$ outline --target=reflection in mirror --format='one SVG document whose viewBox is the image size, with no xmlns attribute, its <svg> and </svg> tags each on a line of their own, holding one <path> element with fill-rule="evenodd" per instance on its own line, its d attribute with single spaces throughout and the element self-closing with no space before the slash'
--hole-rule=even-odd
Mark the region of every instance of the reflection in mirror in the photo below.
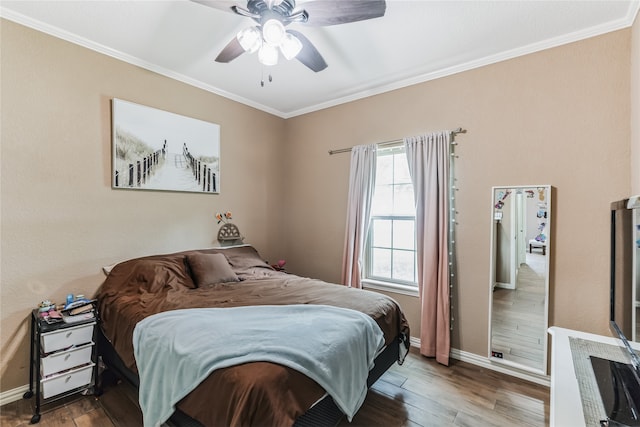
<svg viewBox="0 0 640 427">
<path fill-rule="evenodd" d="M 549 258 L 551 254 L 550 237 L 551 223 L 551 187 L 547 185 L 525 186 L 492 187 L 492 216 L 490 302 L 489 349 L 490 360 L 510 365 L 522 369 L 546 375 L 547 359 L 547 339 L 546 334 L 548 319 Z"/>
</svg>

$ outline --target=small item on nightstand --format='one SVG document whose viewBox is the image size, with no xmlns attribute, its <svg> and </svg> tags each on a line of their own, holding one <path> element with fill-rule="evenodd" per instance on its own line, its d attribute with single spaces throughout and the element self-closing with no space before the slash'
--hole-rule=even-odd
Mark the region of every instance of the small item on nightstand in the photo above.
<svg viewBox="0 0 640 427">
<path fill-rule="evenodd" d="M 65 323 L 77 323 L 77 322 L 89 320 L 95 318 L 94 312 L 90 310 L 90 312 L 83 313 L 75 315 L 68 315 L 64 313 L 62 313 L 62 318 Z"/>
<path fill-rule="evenodd" d="M 62 318 L 61 313 L 56 310 L 51 310 L 49 313 L 48 318 L 55 319 L 59 319 L 61 320 Z"/>
<path fill-rule="evenodd" d="M 74 301 L 70 303 L 66 304 L 63 310 L 63 313 L 70 310 L 82 307 L 89 306 L 93 307 L 93 304 L 96 303 L 96 300 L 90 300 L 83 298 L 81 299 L 79 298 Z"/>
<path fill-rule="evenodd" d="M 61 312 L 61 316 L 65 323 L 73 323 L 84 320 L 87 320 L 95 317 L 94 313 L 96 300 L 87 300 L 82 295 L 78 295 L 78 298 L 74 301 L 65 305 L 64 309 Z"/>
<path fill-rule="evenodd" d="M 48 300 L 43 300 L 38 306 L 38 310 L 41 316 L 44 316 L 48 312 L 55 309 L 55 305 L 52 301 Z"/>
<path fill-rule="evenodd" d="M 47 324 L 52 324 L 60 322 L 64 321 L 63 320 L 61 313 L 54 309 L 54 310 L 49 311 L 45 317 L 44 315 L 44 319 Z"/>
</svg>

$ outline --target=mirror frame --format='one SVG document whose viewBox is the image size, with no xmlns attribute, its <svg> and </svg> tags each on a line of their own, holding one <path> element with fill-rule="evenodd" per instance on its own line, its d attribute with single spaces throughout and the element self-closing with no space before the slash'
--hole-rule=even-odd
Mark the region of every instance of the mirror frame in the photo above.
<svg viewBox="0 0 640 427">
<path fill-rule="evenodd" d="M 491 213 L 490 222 L 491 226 L 490 251 L 489 303 L 488 322 L 488 349 L 487 356 L 490 363 L 497 363 L 518 370 L 543 375 L 547 375 L 548 369 L 548 337 L 546 332 L 549 326 L 549 307 L 550 269 L 552 250 L 552 217 L 553 213 L 552 208 L 552 185 L 544 184 L 546 185 L 516 185 L 494 186 L 491 189 Z M 496 281 L 496 244 L 495 240 L 496 232 L 496 220 L 495 216 L 496 194 L 497 191 L 510 189 L 512 190 L 539 189 L 543 187 L 546 191 L 547 211 L 547 222 L 545 226 L 546 234 L 546 260 L 545 271 L 546 275 L 545 282 L 544 322 L 543 345 L 543 360 L 541 370 L 524 364 L 503 359 L 492 355 L 492 345 L 493 327 L 492 323 L 493 313 L 493 298 L 494 288 Z"/>
</svg>

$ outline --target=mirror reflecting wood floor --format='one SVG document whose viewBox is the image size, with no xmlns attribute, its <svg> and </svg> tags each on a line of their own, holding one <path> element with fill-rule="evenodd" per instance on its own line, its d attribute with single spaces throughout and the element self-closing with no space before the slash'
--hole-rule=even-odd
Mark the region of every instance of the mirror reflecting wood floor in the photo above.
<svg viewBox="0 0 640 427">
<path fill-rule="evenodd" d="M 492 351 L 503 352 L 503 359 L 541 370 L 544 363 L 544 343 L 547 338 L 545 320 L 545 282 L 546 256 L 539 253 L 526 253 L 526 263 L 521 265 L 519 270 L 515 289 L 494 288 L 493 297 L 492 322 Z"/>
<path fill-rule="evenodd" d="M 537 385 L 467 363 L 452 359 L 450 368 L 440 365 L 433 360 L 422 357 L 413 347 L 403 366 L 395 365 L 372 386 L 363 405 L 350 424 L 344 417 L 338 426 L 386 427 L 401 426 L 419 427 L 436 426 L 548 426 L 549 408 L 549 388 Z M 142 427 L 142 417 L 138 407 L 136 391 L 125 382 L 107 388 L 99 399 L 89 396 L 78 397 L 46 408 L 38 427 Z M 32 414 L 31 405 L 34 399 L 17 401 L 0 407 L 0 427 L 28 427 Z"/>
</svg>

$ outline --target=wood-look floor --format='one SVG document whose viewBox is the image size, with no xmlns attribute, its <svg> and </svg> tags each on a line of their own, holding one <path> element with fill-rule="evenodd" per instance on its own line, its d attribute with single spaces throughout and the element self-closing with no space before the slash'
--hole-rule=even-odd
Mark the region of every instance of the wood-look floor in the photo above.
<svg viewBox="0 0 640 427">
<path fill-rule="evenodd" d="M 538 253 L 526 253 L 526 263 L 520 266 L 515 290 L 495 288 L 493 294 L 492 325 L 492 351 L 502 352 L 504 360 L 522 364 L 533 368 L 542 369 L 544 360 L 544 344 L 547 339 L 546 327 L 544 319 L 545 301 L 545 280 L 546 256 Z"/>
<path fill-rule="evenodd" d="M 357 426 L 368 427 L 383 426 L 387 427 L 400 426 L 420 427 L 435 426 L 548 426 L 549 406 L 549 389 L 503 374 L 481 368 L 468 363 L 453 360 L 450 367 L 441 366 L 433 360 L 422 357 L 413 348 L 402 366 L 395 365 L 372 386 L 363 405 L 350 424 L 345 418 L 339 423 L 339 427 Z M 59 404 L 54 408 L 45 408 L 39 427 L 142 427 L 142 416 L 137 403 L 136 391 L 124 382 L 107 388 L 101 397 L 85 396 Z M 0 427 L 28 427 L 32 414 L 32 400 L 21 400 L 0 407 Z"/>
</svg>

